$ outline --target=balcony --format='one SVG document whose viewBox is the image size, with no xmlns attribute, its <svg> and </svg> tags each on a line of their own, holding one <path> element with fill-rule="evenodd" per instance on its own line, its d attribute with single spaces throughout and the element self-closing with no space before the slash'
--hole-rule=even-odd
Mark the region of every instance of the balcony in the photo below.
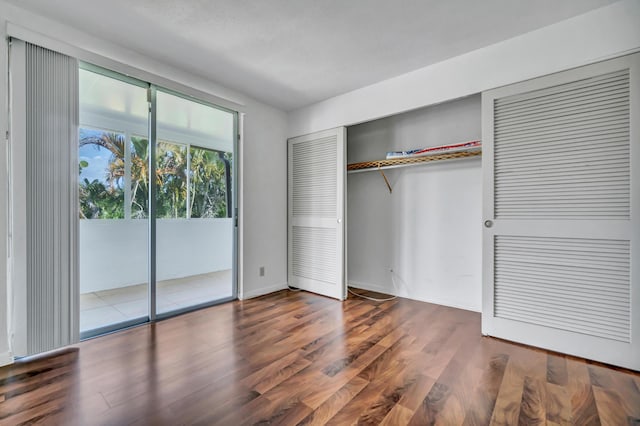
<svg viewBox="0 0 640 426">
<path fill-rule="evenodd" d="M 80 330 L 84 332 L 148 316 L 148 221 L 143 219 L 120 219 L 94 220 L 80 219 Z M 157 246 L 157 313 L 164 313 L 208 302 L 229 298 L 233 296 L 232 266 L 233 222 L 231 218 L 200 218 L 196 219 L 159 219 L 156 224 Z"/>
</svg>

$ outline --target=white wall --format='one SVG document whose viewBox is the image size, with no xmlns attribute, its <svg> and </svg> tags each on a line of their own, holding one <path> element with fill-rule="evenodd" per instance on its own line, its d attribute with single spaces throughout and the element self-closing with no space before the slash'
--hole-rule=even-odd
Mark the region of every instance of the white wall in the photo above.
<svg viewBox="0 0 640 426">
<path fill-rule="evenodd" d="M 357 90 L 290 112 L 288 136 L 292 137 L 344 125 L 351 125 L 482 92 L 486 90 L 617 56 L 640 49 L 640 0 L 623 0 L 611 5 L 511 39 Z"/>
<path fill-rule="evenodd" d="M 482 238 L 481 197 L 481 163 L 479 157 L 474 158 L 427 164 L 384 171 L 394 189 L 390 195 L 381 175 L 376 171 L 349 173 L 347 178 L 348 184 L 348 282 L 353 286 L 425 301 L 477 311 L 481 309 Z M 349 163 L 385 158 L 386 151 L 433 146 L 480 139 L 481 133 L 480 95 L 471 97 L 347 128 L 347 154 Z"/>
<path fill-rule="evenodd" d="M 79 235 L 80 271 L 80 292 L 85 293 L 123 287 L 147 282 L 148 270 L 148 222 L 144 220 L 80 220 Z M 221 219 L 159 219 L 156 225 L 157 247 L 157 268 L 156 279 L 159 281 L 231 269 L 233 257 L 233 220 L 226 218 Z"/>
<path fill-rule="evenodd" d="M 282 111 L 215 83 L 216 76 L 203 78 L 169 66 L 138 53 L 28 12 L 0 0 L 0 36 L 5 40 L 7 24 L 22 27 L 32 32 L 44 34 L 45 38 L 91 52 L 98 57 L 106 58 L 125 65 L 113 66 L 116 71 L 126 72 L 143 79 L 153 79 L 159 84 L 164 81 L 178 83 L 171 86 L 188 94 L 198 95 L 195 91 L 207 93 L 220 99 L 220 104 L 227 106 L 231 103 L 241 105 L 245 115 L 243 141 L 240 161 L 243 175 L 239 183 L 241 193 L 240 206 L 248 211 L 241 220 L 240 262 L 240 290 L 247 297 L 286 287 L 286 161 L 285 148 L 287 115 Z M 4 260 L 0 264 L 0 365 L 10 361 L 7 330 L 9 323 L 7 316 L 8 299 L 7 294 L 6 266 Z M 0 153 L 0 229 L 0 257 L 5 260 L 7 232 L 5 219 L 7 200 L 5 148 L 4 143 Z M 4 135 L 7 128 L 6 118 L 7 82 L 7 55 L 5 43 L 0 43 L 0 134 Z M 258 267 L 265 266 L 266 275 L 259 278 Z"/>
<path fill-rule="evenodd" d="M 242 148 L 244 152 L 243 159 L 244 180 L 241 184 L 244 197 L 241 207 L 242 217 L 243 248 L 244 266 L 242 271 L 244 287 L 243 297 L 248 298 L 287 288 L 287 178 L 286 122 L 282 120 L 282 113 L 276 110 L 256 112 L 250 104 L 246 112 L 244 137 L 247 141 Z M 260 266 L 264 266 L 265 276 L 259 277 Z"/>
<path fill-rule="evenodd" d="M 7 274 L 8 256 L 7 249 L 8 245 L 7 236 L 8 190 L 7 183 L 7 145 L 4 141 L 4 138 L 0 137 L 0 185 L 0 307 L 0 366 L 10 363 L 12 360 L 9 343 L 8 299 L 10 296 L 10 290 L 8 286 Z M 8 128 L 7 118 L 8 116 L 7 106 L 8 66 L 7 57 L 8 55 L 6 43 L 0 41 L 0 136 L 4 135 Z M 2 3 L 0 3 L 0 39 L 4 40 L 6 35 L 3 16 L 4 16 Z"/>
</svg>

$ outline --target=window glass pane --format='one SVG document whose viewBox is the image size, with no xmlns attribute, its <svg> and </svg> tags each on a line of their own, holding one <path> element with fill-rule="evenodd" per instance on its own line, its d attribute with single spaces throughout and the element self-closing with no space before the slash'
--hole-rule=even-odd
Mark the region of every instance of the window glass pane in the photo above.
<svg viewBox="0 0 640 426">
<path fill-rule="evenodd" d="M 124 219 L 124 154 L 125 138 L 123 134 L 101 130 L 81 128 L 79 136 L 79 188 L 80 218 L 87 219 Z"/>
<path fill-rule="evenodd" d="M 187 178 L 186 180 L 187 160 L 186 156 L 187 150 L 186 146 L 163 141 L 157 142 L 156 157 L 157 199 L 156 204 L 157 218 L 186 218 Z"/>
<path fill-rule="evenodd" d="M 106 121 L 114 119 L 127 121 L 129 129 L 134 126 L 145 132 L 148 118 L 148 104 L 145 89 L 106 76 L 95 72 L 79 69 L 79 100 L 81 107 L 81 123 L 98 120 Z M 121 130 L 129 130 L 122 127 Z"/>
<path fill-rule="evenodd" d="M 157 195 L 156 204 L 157 218 L 186 218 L 186 205 L 187 183 L 186 175 L 187 161 L 186 157 L 187 147 L 183 145 L 159 140 L 156 151 L 156 171 Z M 148 141 L 146 137 L 134 136 L 131 139 L 131 178 L 132 182 L 131 195 L 131 218 L 148 218 Z"/>
<path fill-rule="evenodd" d="M 146 89 L 85 69 L 79 69 L 79 194 L 80 208 L 79 231 L 80 327 L 81 336 L 86 337 L 145 320 L 148 316 L 149 296 L 148 288 L 149 220 L 130 220 L 137 210 L 131 208 L 134 183 L 140 183 L 141 173 L 146 173 L 147 167 L 142 171 L 136 169 L 147 157 L 145 140 L 143 149 L 134 150 L 135 145 L 130 135 L 145 135 L 149 127 Z M 136 193 L 135 200 L 143 200 L 149 195 L 144 186 Z M 133 171 L 136 177 L 135 182 L 130 178 Z M 141 209 L 146 216 L 144 200 Z"/>
<path fill-rule="evenodd" d="M 131 152 L 131 217 L 134 219 L 143 219 L 148 218 L 149 182 L 148 157 L 148 140 L 146 137 L 132 136 L 130 148 Z"/>
<path fill-rule="evenodd" d="M 157 313 L 162 314 L 192 307 L 233 296 L 234 221 L 228 213 L 233 210 L 230 183 L 232 153 L 234 149 L 234 114 L 157 90 L 157 176 L 159 180 L 157 199 L 156 243 L 157 265 Z M 179 219 L 186 216 L 189 220 Z"/>
<path fill-rule="evenodd" d="M 217 151 L 195 147 L 191 147 L 190 152 L 190 209 L 192 218 L 218 218 L 227 217 L 228 213 L 227 202 L 227 175 L 231 176 L 232 153 Z"/>
<path fill-rule="evenodd" d="M 158 140 L 170 140 L 222 151 L 229 152 L 233 150 L 233 115 L 225 111 L 216 109 L 193 101 L 158 91 L 157 96 L 159 106 L 157 110 Z"/>
</svg>

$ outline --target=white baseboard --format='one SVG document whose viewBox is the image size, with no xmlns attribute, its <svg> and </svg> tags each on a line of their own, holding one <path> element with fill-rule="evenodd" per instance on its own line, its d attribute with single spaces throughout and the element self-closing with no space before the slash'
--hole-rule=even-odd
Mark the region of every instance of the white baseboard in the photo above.
<svg viewBox="0 0 640 426">
<path fill-rule="evenodd" d="M 402 295 L 396 294 L 395 290 L 389 288 L 374 284 L 355 281 L 349 281 L 348 285 L 354 288 L 377 292 L 419 301 L 440 305 L 460 309 L 476 312 L 481 312 L 481 309 L 480 309 L 467 305 L 435 298 L 416 297 L 412 295 Z"/>
<path fill-rule="evenodd" d="M 11 364 L 14 362 L 13 355 L 12 357 L 11 352 L 7 351 L 8 352 L 0 353 L 0 367 L 3 366 Z"/>
<path fill-rule="evenodd" d="M 441 299 L 414 298 L 412 299 L 425 302 L 444 306 L 458 309 L 481 313 L 481 309 L 468 305 Z"/>
<path fill-rule="evenodd" d="M 237 296 L 240 300 L 244 300 L 253 298 L 257 297 L 282 290 L 289 288 L 286 282 L 285 283 L 281 283 L 267 287 L 263 287 L 249 291 L 242 292 L 244 293 Z"/>
</svg>

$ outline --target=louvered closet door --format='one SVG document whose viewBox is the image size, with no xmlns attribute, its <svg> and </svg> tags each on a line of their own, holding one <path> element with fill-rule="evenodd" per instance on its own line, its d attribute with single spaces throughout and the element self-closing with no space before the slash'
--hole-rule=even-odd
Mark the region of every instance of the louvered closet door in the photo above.
<svg viewBox="0 0 640 426">
<path fill-rule="evenodd" d="M 345 161 L 345 128 L 338 128 L 288 140 L 288 281 L 290 286 L 342 300 L 346 297 L 344 265 L 344 191 L 346 167 Z"/>
<path fill-rule="evenodd" d="M 489 91 L 483 94 L 484 250 L 483 304 L 482 327 L 485 334 L 630 368 L 640 370 L 640 137 L 637 118 L 640 99 L 640 56 L 633 55 Z"/>
</svg>

